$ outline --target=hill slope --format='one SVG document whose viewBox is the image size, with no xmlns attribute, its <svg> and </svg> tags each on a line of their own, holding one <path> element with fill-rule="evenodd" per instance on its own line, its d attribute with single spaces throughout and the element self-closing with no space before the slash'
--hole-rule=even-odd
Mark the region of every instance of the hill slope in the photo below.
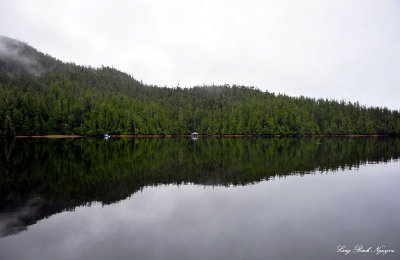
<svg viewBox="0 0 400 260">
<path fill-rule="evenodd" d="M 242 86 L 205 86 L 186 89 L 174 89 L 145 85 L 126 74 L 109 67 L 95 68 L 79 66 L 71 63 L 64 63 L 50 56 L 40 52 L 26 44 L 6 37 L 0 37 L 0 135 L 76 134 L 100 134 L 105 132 L 123 134 L 185 134 L 195 131 L 205 134 L 299 135 L 324 134 L 385 134 L 396 135 L 400 134 L 400 111 L 392 111 L 385 108 L 369 108 L 351 103 L 305 98 L 295 98 L 282 95 L 277 95 Z"/>
</svg>

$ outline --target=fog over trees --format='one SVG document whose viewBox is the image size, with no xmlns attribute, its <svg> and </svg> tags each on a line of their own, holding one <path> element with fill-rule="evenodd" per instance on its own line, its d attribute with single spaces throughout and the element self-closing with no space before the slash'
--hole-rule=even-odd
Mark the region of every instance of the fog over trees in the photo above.
<svg viewBox="0 0 400 260">
<path fill-rule="evenodd" d="M 143 84 L 129 75 L 110 67 L 93 68 L 62 62 L 33 48 L 26 44 L 6 37 L 0 37 L 0 135 L 11 135 L 77 134 L 94 135 L 106 133 L 119 134 L 187 134 L 194 131 L 204 134 L 286 135 L 310 135 L 321 134 L 336 135 L 359 134 L 375 134 L 396 135 L 400 134 L 400 118 L 399 111 L 376 107 L 367 107 L 357 103 L 301 97 L 297 98 L 260 91 L 256 88 L 234 85 L 210 86 L 197 86 L 190 88 L 169 88 Z"/>
</svg>

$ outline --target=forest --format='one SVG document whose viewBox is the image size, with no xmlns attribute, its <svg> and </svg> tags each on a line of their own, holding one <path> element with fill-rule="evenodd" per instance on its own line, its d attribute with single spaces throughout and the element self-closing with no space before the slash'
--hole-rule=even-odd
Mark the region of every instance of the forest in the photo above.
<svg viewBox="0 0 400 260">
<path fill-rule="evenodd" d="M 0 37 L 0 136 L 65 134 L 98 135 L 106 133 L 115 134 L 136 134 L 184 135 L 195 131 L 205 135 L 385 135 L 400 135 L 400 114 L 398 110 L 376 107 L 369 107 L 351 102 L 290 96 L 262 91 L 256 88 L 236 85 L 206 86 L 196 86 L 189 88 L 170 88 L 144 84 L 128 74 L 111 67 L 94 68 L 89 66 L 79 66 L 72 63 L 65 63 L 39 51 L 25 43 L 5 37 Z"/>
</svg>

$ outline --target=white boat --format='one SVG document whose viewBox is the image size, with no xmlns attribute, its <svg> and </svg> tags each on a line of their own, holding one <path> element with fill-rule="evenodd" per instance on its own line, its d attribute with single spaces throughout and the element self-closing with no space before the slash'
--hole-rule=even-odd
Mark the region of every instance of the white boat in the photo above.
<svg viewBox="0 0 400 260">
<path fill-rule="evenodd" d="M 192 134 L 191 132 L 191 139 L 193 140 L 197 140 L 198 138 L 198 133 L 197 132 L 193 132 Z"/>
</svg>

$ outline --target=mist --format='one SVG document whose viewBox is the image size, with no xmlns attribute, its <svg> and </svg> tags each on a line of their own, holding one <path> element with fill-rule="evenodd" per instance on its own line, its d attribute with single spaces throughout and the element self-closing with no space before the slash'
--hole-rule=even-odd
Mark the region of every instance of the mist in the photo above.
<svg viewBox="0 0 400 260">
<path fill-rule="evenodd" d="M 111 66 L 128 73 L 147 84 L 174 87 L 190 87 L 198 85 L 217 85 L 230 84 L 253 86 L 265 91 L 290 95 L 351 101 L 366 105 L 383 106 L 399 110 L 398 96 L 400 77 L 400 53 L 398 47 L 400 43 L 400 6 L 399 1 L 347 0 L 264 1 L 204 1 L 198 2 L 174 0 L 166 2 L 157 0 L 137 1 L 120 1 L 116 4 L 106 1 L 35 1 L 17 0 L 12 2 L 0 1 L 0 33 L 24 41 L 46 53 L 65 61 L 94 67 Z"/>
<path fill-rule="evenodd" d="M 20 72 L 24 72 L 38 76 L 39 75 L 45 72 L 44 68 L 34 56 L 29 53 L 27 48 L 23 43 L 16 41 L 4 36 L 0 36 L 0 62 L 4 61 L 5 66 L 11 66 L 15 69 L 21 69 L 21 65 L 24 71 L 18 71 Z"/>
</svg>

